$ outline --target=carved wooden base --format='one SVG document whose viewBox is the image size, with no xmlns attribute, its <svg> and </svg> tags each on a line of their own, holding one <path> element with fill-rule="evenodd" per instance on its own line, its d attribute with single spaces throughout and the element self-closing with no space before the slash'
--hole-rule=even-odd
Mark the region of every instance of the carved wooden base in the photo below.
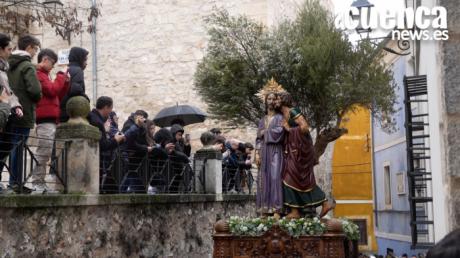
<svg viewBox="0 0 460 258">
<path fill-rule="evenodd" d="M 350 250 L 350 243 L 341 232 L 328 232 L 320 236 L 301 236 L 297 238 L 291 236 L 276 225 L 263 235 L 255 237 L 249 236 L 232 236 L 226 229 L 222 222 L 218 222 L 216 226 L 216 232 L 213 236 L 214 244 L 213 258 L 218 258 L 306 258 L 352 258 L 357 257 L 357 254 Z"/>
</svg>

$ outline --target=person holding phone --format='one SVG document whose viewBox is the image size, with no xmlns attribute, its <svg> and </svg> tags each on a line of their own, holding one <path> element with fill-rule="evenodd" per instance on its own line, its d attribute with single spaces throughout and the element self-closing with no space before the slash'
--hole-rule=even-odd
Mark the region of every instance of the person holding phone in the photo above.
<svg viewBox="0 0 460 258">
<path fill-rule="evenodd" d="M 172 125 L 170 131 L 174 138 L 175 149 L 176 151 L 184 153 L 187 157 L 190 157 L 191 153 L 190 136 L 189 134 L 185 134 L 185 138 L 184 135 L 183 122 L 181 121 L 175 121 Z"/>
</svg>

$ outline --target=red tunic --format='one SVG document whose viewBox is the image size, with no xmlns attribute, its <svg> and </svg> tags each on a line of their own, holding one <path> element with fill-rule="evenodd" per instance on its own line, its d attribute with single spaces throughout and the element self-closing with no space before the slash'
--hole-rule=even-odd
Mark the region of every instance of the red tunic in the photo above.
<svg viewBox="0 0 460 258">
<path fill-rule="evenodd" d="M 313 167 L 317 164 L 312 139 L 309 133 L 302 134 L 300 127 L 295 127 L 290 129 L 285 139 L 284 160 L 283 179 L 283 183 L 296 191 L 305 192 L 311 191 L 316 184 Z"/>
</svg>

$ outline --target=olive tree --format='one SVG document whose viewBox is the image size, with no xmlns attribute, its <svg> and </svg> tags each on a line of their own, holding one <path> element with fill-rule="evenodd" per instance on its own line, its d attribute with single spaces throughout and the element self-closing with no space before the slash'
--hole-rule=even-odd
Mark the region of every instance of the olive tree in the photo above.
<svg viewBox="0 0 460 258">
<path fill-rule="evenodd" d="M 210 39 L 206 54 L 198 65 L 195 75 L 195 87 L 209 107 L 210 114 L 233 125 L 256 125 L 264 113 L 263 103 L 255 95 L 265 84 L 272 77 L 292 94 L 316 135 L 315 142 L 315 149 L 318 157 L 323 154 L 329 142 L 333 142 L 348 131 L 340 125 L 345 114 L 354 111 L 360 106 L 370 109 L 378 120 L 383 121 L 396 112 L 395 108 L 396 98 L 395 91 L 396 85 L 392 73 L 381 60 L 381 47 L 365 40 L 352 44 L 345 33 L 335 27 L 332 15 L 317 2 L 308 0 L 293 21 L 285 21 L 273 28 L 269 28 L 244 16 L 231 16 L 224 10 L 218 11 L 205 19 Z M 392 123 L 385 121 L 384 125 L 392 127 Z"/>
</svg>

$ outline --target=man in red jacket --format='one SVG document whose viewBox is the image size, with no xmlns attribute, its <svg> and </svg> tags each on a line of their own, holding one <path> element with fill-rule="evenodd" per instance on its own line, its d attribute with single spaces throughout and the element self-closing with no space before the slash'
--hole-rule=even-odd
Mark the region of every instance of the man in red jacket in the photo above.
<svg viewBox="0 0 460 258">
<path fill-rule="evenodd" d="M 60 112 L 60 102 L 69 89 L 69 78 L 67 74 L 63 72 L 58 72 L 54 82 L 50 78 L 50 72 L 53 68 L 58 58 L 55 52 L 50 49 L 43 49 L 38 55 L 37 76 L 41 84 L 42 96 L 36 108 L 36 132 L 38 139 L 36 154 L 37 164 L 32 173 L 32 183 L 34 191 L 33 194 L 40 194 L 50 192 L 50 190 L 45 183 L 46 165 L 51 156 L 57 123 L 59 122 Z"/>
</svg>

